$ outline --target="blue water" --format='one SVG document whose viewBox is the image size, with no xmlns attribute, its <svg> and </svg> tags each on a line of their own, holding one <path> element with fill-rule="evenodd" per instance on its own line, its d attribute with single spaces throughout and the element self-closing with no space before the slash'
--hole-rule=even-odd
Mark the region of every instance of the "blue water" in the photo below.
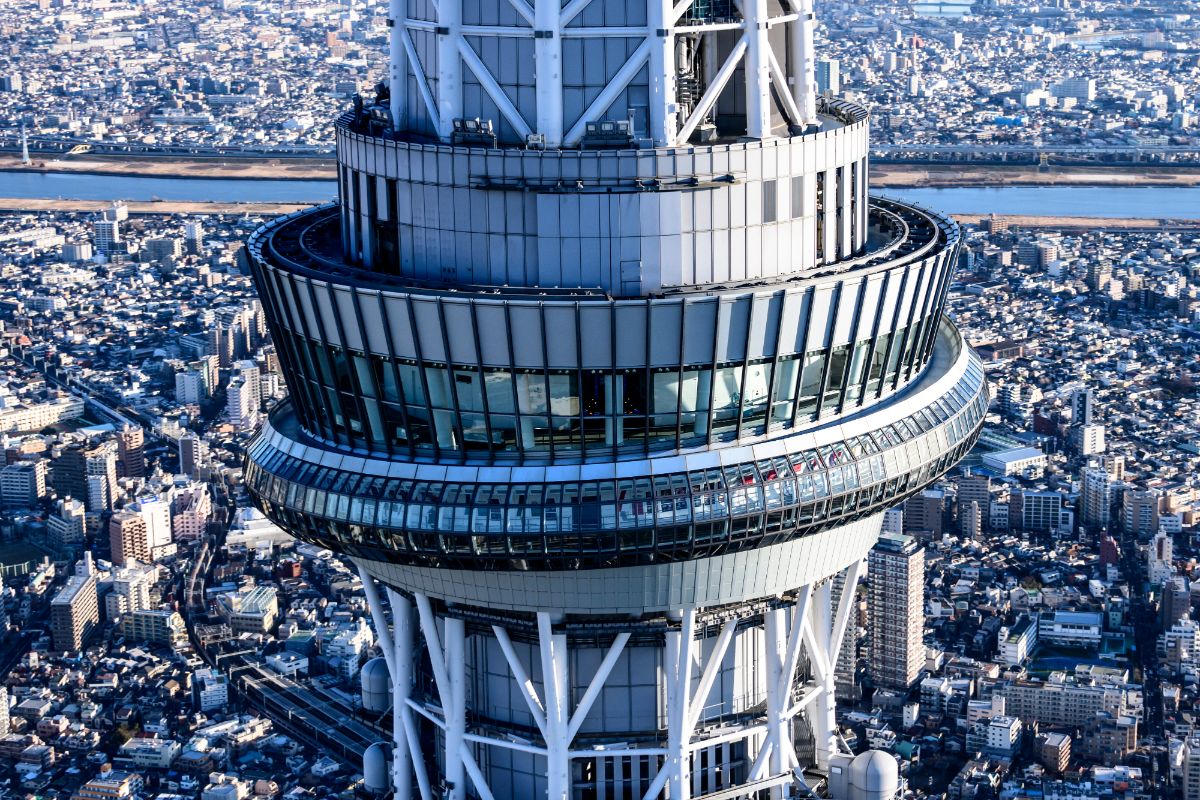
<svg viewBox="0 0 1200 800">
<path fill-rule="evenodd" d="M 974 3 L 970 1 L 964 2 L 955 0 L 950 2 L 915 2 L 913 6 L 914 12 L 919 16 L 954 18 L 970 15 Z"/>
<path fill-rule="evenodd" d="M 1200 219 L 1200 187 L 1056 187 L 945 188 L 879 189 L 878 193 L 943 212 L 962 214 L 1007 214 L 1041 216 L 1068 216 L 1122 218 L 1171 218 Z"/>
<path fill-rule="evenodd" d="M 189 202 L 243 202 L 318 203 L 334 198 L 337 192 L 335 180 L 273 180 L 123 176 L 84 174 L 23 172 L 0 172 L 0 197 L 81 200 L 105 200 L 148 201 L 156 199 Z"/>
<path fill-rule="evenodd" d="M 950 188 L 878 189 L 877 193 L 948 213 L 1131 218 L 1200 218 L 1200 187 L 1003 187 L 995 188 Z M 335 180 L 287 180 L 191 179 L 56 173 L 0 172 L 0 197 L 82 200 L 175 201 L 314 203 L 327 201 L 337 196 Z"/>
</svg>

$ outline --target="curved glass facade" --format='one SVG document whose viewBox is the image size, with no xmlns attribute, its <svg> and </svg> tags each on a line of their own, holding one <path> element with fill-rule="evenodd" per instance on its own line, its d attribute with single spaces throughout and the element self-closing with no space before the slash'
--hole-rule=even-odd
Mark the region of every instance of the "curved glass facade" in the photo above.
<svg viewBox="0 0 1200 800">
<path fill-rule="evenodd" d="M 331 266 L 317 248 L 332 209 L 304 213 L 266 229 L 251 242 L 251 262 L 264 297 L 298 419 L 310 435 L 364 452 L 461 462 L 605 462 L 768 437 L 879 402 L 919 376 L 930 355 L 959 238 L 954 224 L 903 205 L 884 201 L 875 216 L 890 232 L 882 245 L 834 276 L 763 290 L 698 291 L 636 301 L 615 301 L 602 295 L 537 294 L 528 288 L 507 294 L 416 292 L 392 295 L 358 285 L 356 271 Z"/>
<path fill-rule="evenodd" d="M 529 570 L 605 567 L 688 559 L 766 545 L 825 530 L 887 508 L 929 484 L 973 444 L 987 408 L 986 384 L 976 357 L 971 356 L 963 375 L 943 397 L 889 424 L 844 441 L 763 460 L 691 472 L 568 483 L 461 483 L 386 478 L 294 458 L 263 436 L 250 451 L 246 483 L 271 514 L 298 535 L 314 543 L 370 559 L 431 566 Z M 286 408 L 272 420 L 286 425 Z"/>
</svg>

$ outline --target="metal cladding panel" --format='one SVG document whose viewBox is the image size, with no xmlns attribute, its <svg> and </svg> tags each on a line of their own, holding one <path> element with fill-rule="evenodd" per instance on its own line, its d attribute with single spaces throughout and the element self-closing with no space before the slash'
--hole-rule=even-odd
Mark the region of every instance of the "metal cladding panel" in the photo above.
<svg viewBox="0 0 1200 800">
<path fill-rule="evenodd" d="M 867 278 L 862 303 L 860 331 L 873 331 L 876 317 L 880 308 L 884 279 L 884 275 L 876 274 Z"/>
<path fill-rule="evenodd" d="M 650 366 L 675 367 L 681 363 L 680 344 L 680 337 L 683 324 L 683 301 L 675 302 L 658 302 L 651 304 L 649 341 L 650 345 Z"/>
<path fill-rule="evenodd" d="M 805 347 L 804 336 L 813 294 L 811 291 L 787 291 L 784 296 L 784 300 L 780 323 L 782 331 L 780 349 L 780 355 L 789 355 L 804 352 Z"/>
<path fill-rule="evenodd" d="M 579 364 L 577 346 L 580 333 L 577 329 L 578 311 L 574 305 L 560 304 L 546 304 L 543 311 L 545 319 L 547 360 L 549 368 L 571 369 L 578 368 Z"/>
<path fill-rule="evenodd" d="M 504 306 L 496 303 L 476 303 L 475 312 L 481 361 L 487 366 L 495 366 L 506 367 L 510 366 L 509 349 L 508 345 L 509 335 Z"/>
<path fill-rule="evenodd" d="M 643 302 L 617 302 L 614 306 L 616 354 L 614 366 L 618 368 L 637 368 L 646 366 L 646 355 L 648 347 L 647 336 L 647 314 L 648 304 Z"/>
<path fill-rule="evenodd" d="M 445 362 L 449 359 L 445 349 L 442 330 L 442 322 L 439 304 L 435 301 L 415 297 L 410 299 L 410 303 L 413 313 L 420 351 L 424 360 Z"/>
<path fill-rule="evenodd" d="M 921 269 L 919 265 L 911 265 L 906 268 L 908 279 L 905 285 L 903 294 L 899 303 L 901 318 L 900 324 L 905 324 L 905 320 L 909 319 L 910 315 L 916 295 L 916 289 L 921 277 Z"/>
<path fill-rule="evenodd" d="M 475 344 L 475 333 L 469 300 L 446 299 L 441 302 L 441 306 L 450 353 L 450 361 L 457 364 L 475 364 L 478 360 Z"/>
<path fill-rule="evenodd" d="M 389 352 L 387 337 L 388 333 L 381 309 L 381 293 L 357 289 L 359 304 L 361 311 L 361 323 L 366 335 L 366 351 L 386 356 Z"/>
<path fill-rule="evenodd" d="M 280 280 L 271 279 L 272 287 L 281 286 L 285 304 L 284 311 L 286 312 L 282 316 L 285 326 L 297 333 L 303 333 L 302 329 L 297 327 L 302 321 L 303 308 L 299 304 L 297 297 L 298 291 L 295 277 L 289 274 L 280 272 L 268 266 L 268 271 Z"/>
<path fill-rule="evenodd" d="M 610 369 L 613 363 L 612 344 L 612 326 L 611 307 L 606 305 L 581 304 L 579 308 L 579 324 L 582 331 L 586 331 L 587 335 L 581 337 L 581 366 L 586 369 Z"/>
<path fill-rule="evenodd" d="M 807 349 L 814 349 L 828 345 L 828 336 L 831 326 L 831 318 L 835 297 L 834 284 L 814 287 L 811 309 L 811 317 L 809 325 L 809 335 Z"/>
<path fill-rule="evenodd" d="M 885 273 L 887 278 L 882 303 L 881 330 L 890 330 L 896 317 L 900 293 L 900 287 L 905 273 L 902 268 L 889 270 Z"/>
<path fill-rule="evenodd" d="M 746 348 L 752 296 L 744 295 L 723 303 L 719 330 L 716 343 L 715 362 L 720 363 L 726 361 L 739 361 L 746 358 Z"/>
<path fill-rule="evenodd" d="M 843 344 L 851 341 L 854 333 L 853 329 L 859 300 L 859 292 L 862 283 L 862 279 L 849 278 L 842 283 L 838 305 L 834 319 L 834 327 L 831 341 L 831 345 Z"/>
<path fill-rule="evenodd" d="M 418 352 L 410 318 L 409 301 L 407 297 L 390 295 L 384 295 L 385 311 L 390 328 L 391 343 L 395 354 L 398 358 L 418 359 Z"/>
<path fill-rule="evenodd" d="M 544 366 L 542 326 L 540 308 L 536 305 L 521 303 L 510 303 L 509 308 L 514 366 L 521 368 L 539 369 Z"/>
<path fill-rule="evenodd" d="M 717 333 L 717 320 L 721 302 L 719 298 L 707 298 L 685 303 L 685 320 L 684 363 L 690 365 L 711 364 L 714 360 L 714 344 Z"/>
<path fill-rule="evenodd" d="M 364 350 L 365 346 L 359 326 L 359 317 L 351 290 L 343 287 L 337 287 L 332 291 L 335 301 L 335 306 L 332 310 L 333 314 L 337 316 L 340 327 L 345 337 L 347 346 L 357 350 Z"/>
<path fill-rule="evenodd" d="M 318 316 L 314 310 L 312 301 L 309 291 L 309 282 L 302 279 L 296 279 L 295 291 L 302 313 L 302 323 L 306 328 L 310 335 L 315 337 L 319 335 L 320 328 L 318 322 Z"/>
<path fill-rule="evenodd" d="M 770 295 L 757 294 L 752 297 L 748 331 L 747 352 L 747 359 L 757 359 L 765 357 L 773 357 L 778 329 L 777 325 L 782 297 L 782 292 Z"/>
</svg>

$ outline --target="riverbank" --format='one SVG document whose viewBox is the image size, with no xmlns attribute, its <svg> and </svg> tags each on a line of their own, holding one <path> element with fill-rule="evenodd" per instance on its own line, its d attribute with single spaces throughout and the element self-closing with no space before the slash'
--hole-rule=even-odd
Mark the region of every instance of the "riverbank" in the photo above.
<svg viewBox="0 0 1200 800">
<path fill-rule="evenodd" d="M 1052 167 L 1042 170 L 1026 165 L 948 166 L 934 165 L 884 164 L 872 162 L 870 169 L 871 189 L 890 188 L 978 188 L 1034 186 L 1095 187 L 1179 187 L 1200 186 L 1200 169 L 1192 168 L 1146 167 Z"/>
<path fill-rule="evenodd" d="M 156 214 L 161 215 L 184 214 L 192 215 L 205 214 L 248 214 L 258 216 L 273 216 L 291 213 L 311 207 L 312 203 L 197 202 L 175 201 L 127 201 L 126 205 L 132 214 Z M 110 201 L 11 198 L 0 198 L 0 212 L 71 212 L 98 213 L 113 206 Z"/>
<path fill-rule="evenodd" d="M 964 165 L 882 164 L 873 162 L 871 166 L 872 188 L 935 188 L 1033 186 L 1166 186 L 1177 187 L 1200 186 L 1200 168 L 1140 167 L 1052 167 L 1042 170 L 1026 165 Z M 81 155 L 59 160 L 36 159 L 33 165 L 25 166 L 15 156 L 0 156 L 0 171 L 174 178 L 219 179 L 336 180 L 336 162 L 332 159 L 233 158 L 224 160 L 172 158 L 146 159 Z"/>
<path fill-rule="evenodd" d="M 1045 230 L 1093 230 L 1098 229 L 1126 231 L 1137 231 L 1200 230 L 1200 219 L 1107 218 L 1097 217 L 1007 215 L 954 214 L 953 218 L 961 224 L 981 226 L 993 222 L 1002 227 Z"/>
<path fill-rule="evenodd" d="M 18 157 L 0 156 L 0 172 L 27 172 L 49 174 L 69 174 L 192 179 L 273 180 L 336 180 L 336 162 L 332 159 L 284 158 L 248 158 L 224 160 L 146 159 L 111 157 L 93 157 L 85 155 L 69 157 L 63 160 L 35 159 L 31 165 L 23 165 Z"/>
<path fill-rule="evenodd" d="M 1117 218 L 1066 216 L 953 214 L 954 218 L 962 224 L 982 225 L 992 220 L 1001 225 L 1014 228 L 1057 230 L 1103 229 L 1133 231 L 1200 230 L 1200 219 Z M 168 215 L 179 214 L 248 214 L 256 216 L 271 216 L 292 213 L 312 206 L 308 203 L 202 202 L 160 201 L 129 201 L 127 205 L 131 213 Z M 0 212 L 70 212 L 97 213 L 112 206 L 109 201 L 11 198 L 0 198 Z"/>
</svg>

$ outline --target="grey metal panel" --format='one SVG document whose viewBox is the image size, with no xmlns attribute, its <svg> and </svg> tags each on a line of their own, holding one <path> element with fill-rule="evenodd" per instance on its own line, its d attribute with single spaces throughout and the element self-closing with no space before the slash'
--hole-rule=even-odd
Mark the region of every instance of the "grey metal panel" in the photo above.
<svg viewBox="0 0 1200 800">
<path fill-rule="evenodd" d="M 340 317 L 341 324 L 340 328 L 344 331 L 347 340 L 346 345 L 351 348 L 359 350 L 365 350 L 357 321 L 358 315 L 350 289 L 342 287 L 334 287 L 332 292 L 337 307 L 330 309 L 331 314 Z"/>
<path fill-rule="evenodd" d="M 614 304 L 616 353 L 615 366 L 619 368 L 640 367 L 646 366 L 647 335 L 647 304 L 643 302 L 618 302 Z"/>
<path fill-rule="evenodd" d="M 511 334 L 514 365 L 521 368 L 540 368 L 544 366 L 541 317 L 539 308 L 536 304 L 522 303 L 510 303 L 508 307 L 512 329 Z"/>
<path fill-rule="evenodd" d="M 497 303 L 475 303 L 475 313 L 478 330 L 479 344 L 481 360 L 485 366 L 509 367 L 509 351 L 508 347 L 509 335 L 504 307 Z"/>
<path fill-rule="evenodd" d="M 589 335 L 581 337 L 581 358 L 583 369 L 609 369 L 613 365 L 611 310 L 609 306 L 600 304 L 579 304 L 579 325 L 581 331 L 587 331 Z"/>
<path fill-rule="evenodd" d="M 683 322 L 683 300 L 674 302 L 655 302 L 651 306 L 649 340 L 650 346 L 650 366 L 674 366 L 680 365 L 680 332 Z"/>
<path fill-rule="evenodd" d="M 730 299 L 722 303 L 717 333 L 715 359 L 717 363 L 728 361 L 742 361 L 745 357 L 750 315 L 751 297 L 745 295 Z"/>
<path fill-rule="evenodd" d="M 433 300 L 415 297 L 410 300 L 414 316 L 420 351 L 424 359 L 428 361 L 439 361 L 444 362 L 448 360 L 448 355 L 445 351 L 442 334 L 442 323 L 440 316 L 438 304 Z"/>
<path fill-rule="evenodd" d="M 470 302 L 466 300 L 444 299 L 441 304 L 442 312 L 445 318 L 446 335 L 450 349 L 450 360 L 457 364 L 475 364 L 478 360 L 475 347 L 475 335 L 471 315 Z"/>
<path fill-rule="evenodd" d="M 767 295 L 756 295 L 752 303 L 747 350 L 747 358 L 752 359 L 774 356 L 779 330 L 779 323 L 783 302 L 783 292 Z"/>
<path fill-rule="evenodd" d="M 576 306 L 565 304 L 547 304 L 544 308 L 546 334 L 547 366 L 551 368 L 569 369 L 578 368 L 577 342 L 579 335 L 576 326 L 578 318 Z"/>
</svg>

